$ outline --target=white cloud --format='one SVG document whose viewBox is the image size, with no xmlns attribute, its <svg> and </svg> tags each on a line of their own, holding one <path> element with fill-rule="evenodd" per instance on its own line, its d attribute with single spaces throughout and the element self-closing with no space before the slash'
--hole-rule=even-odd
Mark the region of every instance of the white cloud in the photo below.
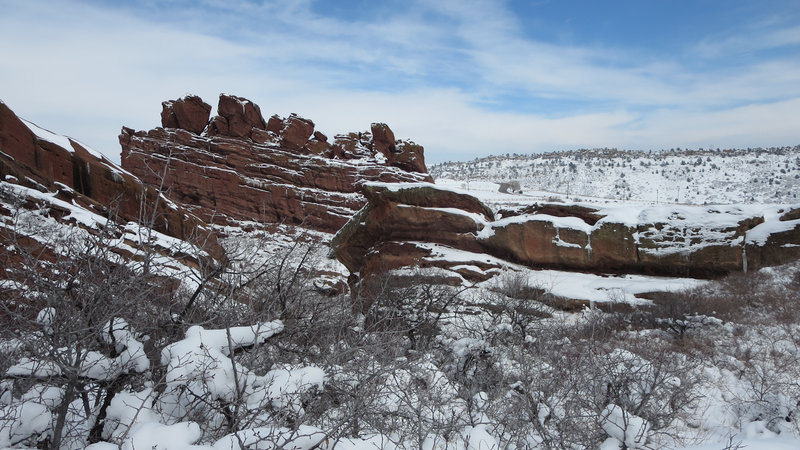
<svg viewBox="0 0 800 450">
<path fill-rule="evenodd" d="M 361 22 L 318 16 L 309 2 L 203 2 L 216 8 L 212 18 L 186 1 L 172 3 L 184 7 L 176 17 L 148 18 L 141 14 L 71 2 L 0 2 L 4 13 L 0 18 L 0 97 L 19 114 L 53 131 L 70 134 L 118 160 L 117 134 L 122 125 L 145 130 L 159 125 L 160 101 L 195 92 L 213 105 L 220 91 L 247 97 L 260 104 L 265 115 L 298 113 L 312 119 L 326 134 L 367 129 L 372 121 L 387 121 L 398 137 L 411 138 L 426 147 L 428 160 L 467 159 L 492 153 L 531 152 L 580 147 L 618 147 L 651 148 L 719 145 L 740 146 L 791 144 L 800 141 L 800 124 L 789 111 L 800 100 L 800 62 L 790 58 L 766 60 L 734 69 L 694 72 L 678 62 L 629 54 L 622 49 L 565 47 L 524 38 L 517 19 L 498 2 L 413 1 L 412 6 Z M 557 109 L 551 114 L 528 114 L 503 111 L 502 95 L 519 95 L 519 102 L 566 98 L 582 102 L 581 110 Z M 794 43 L 792 29 L 768 38 L 775 42 Z M 478 106 L 492 103 L 492 111 Z"/>
<path fill-rule="evenodd" d="M 462 8 L 451 8 L 464 21 L 458 32 L 469 44 L 471 57 L 480 67 L 480 73 L 491 85 L 489 90 L 502 90 L 506 85 L 536 95 L 569 99 L 613 101 L 628 105 L 701 107 L 714 108 L 735 106 L 739 104 L 800 95 L 800 62 L 794 57 L 783 57 L 756 63 L 752 62 L 707 68 L 701 71 L 694 70 L 675 59 L 665 59 L 657 55 L 626 54 L 619 50 L 597 47 L 577 47 L 532 41 L 523 37 L 513 19 L 504 14 L 487 12 L 485 7 L 474 13 L 465 13 Z M 752 40 L 753 44 L 765 47 L 778 41 L 786 45 L 794 42 L 798 29 L 778 30 Z M 748 39 L 740 36 L 736 41 Z"/>
<path fill-rule="evenodd" d="M 748 26 L 748 32 L 744 33 L 738 30 L 736 34 L 722 38 L 706 39 L 700 42 L 695 46 L 694 51 L 703 56 L 709 58 L 723 57 L 730 54 L 740 55 L 766 49 L 776 49 L 784 47 L 800 45 L 800 26 L 796 25 L 785 26 L 778 24 L 771 20 L 758 23 Z"/>
<path fill-rule="evenodd" d="M 705 147 L 737 148 L 748 147 L 768 147 L 800 144 L 798 133 L 800 122 L 796 113 L 800 110 L 800 97 L 768 103 L 748 105 L 714 112 L 675 110 L 659 110 L 648 115 L 641 134 L 631 134 L 632 139 L 657 143 L 659 148 L 676 147 L 690 148 Z"/>
</svg>

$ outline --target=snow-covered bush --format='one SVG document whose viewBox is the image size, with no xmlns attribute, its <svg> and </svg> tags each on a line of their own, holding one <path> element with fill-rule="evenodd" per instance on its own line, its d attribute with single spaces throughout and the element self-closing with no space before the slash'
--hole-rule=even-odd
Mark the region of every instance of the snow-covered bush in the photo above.
<svg viewBox="0 0 800 450">
<path fill-rule="evenodd" d="M 455 288 L 441 283 L 435 279 L 427 279 L 422 272 L 399 275 L 387 272 L 362 281 L 360 289 L 360 297 L 357 301 L 361 306 L 365 316 L 364 327 L 367 331 L 400 333 L 407 338 L 412 349 L 419 350 L 425 349 L 439 332 L 440 323 L 450 307 L 461 301 L 459 295 L 465 288 Z"/>
<path fill-rule="evenodd" d="M 18 252 L 20 261 L 14 268 L 21 289 L 16 289 L 9 300 L 0 303 L 3 330 L 0 359 L 7 363 L 0 368 L 7 387 L 6 404 L 17 411 L 30 411 L 29 405 L 40 405 L 47 410 L 38 417 L 50 416 L 35 423 L 48 426 L 30 428 L 29 421 L 5 423 L 13 438 L 26 429 L 33 431 L 25 439 L 53 448 L 83 448 L 88 440 L 99 439 L 108 403 L 122 386 L 144 382 L 151 367 L 147 347 L 150 337 L 163 335 L 164 329 L 155 325 L 160 320 L 168 321 L 168 312 L 158 310 L 171 302 L 166 290 L 167 279 L 142 271 L 141 259 L 135 264 L 128 264 L 111 250 L 119 241 L 120 229 L 111 223 L 99 226 L 90 233 L 78 228 L 35 229 L 34 234 L 10 234 L 9 238 Z M 143 254 L 142 258 L 152 258 L 153 254 Z"/>
</svg>

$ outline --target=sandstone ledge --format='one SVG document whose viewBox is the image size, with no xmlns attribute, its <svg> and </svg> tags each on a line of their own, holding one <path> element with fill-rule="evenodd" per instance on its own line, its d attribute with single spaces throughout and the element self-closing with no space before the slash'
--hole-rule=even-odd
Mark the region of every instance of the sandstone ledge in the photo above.
<svg viewBox="0 0 800 450">
<path fill-rule="evenodd" d="M 396 268 L 420 266 L 419 250 L 399 252 L 404 243 L 431 243 L 469 252 L 485 254 L 533 268 L 602 273 L 634 273 L 667 276 L 708 278 L 789 262 L 800 258 L 800 219 L 794 217 L 792 207 L 742 205 L 594 208 L 584 205 L 533 205 L 534 213 L 510 214 L 496 221 L 486 206 L 467 194 L 422 183 L 390 185 L 366 184 L 363 189 L 369 203 L 334 237 L 332 253 L 352 272 L 367 276 L 382 267 Z M 443 267 L 456 264 L 439 264 Z"/>
</svg>

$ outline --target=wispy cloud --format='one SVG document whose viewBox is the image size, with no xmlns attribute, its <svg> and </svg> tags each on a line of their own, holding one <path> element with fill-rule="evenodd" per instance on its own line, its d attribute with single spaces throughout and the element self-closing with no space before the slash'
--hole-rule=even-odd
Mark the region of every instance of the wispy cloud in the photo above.
<svg viewBox="0 0 800 450">
<path fill-rule="evenodd" d="M 687 45 L 686 55 L 660 55 L 607 46 L 554 43 L 531 39 L 510 6 L 498 1 L 463 2 L 451 0 L 380 3 L 359 14 L 324 14 L 316 2 L 250 2 L 154 0 L 124 6 L 96 1 L 15 2 L 0 0 L 0 97 L 23 116 L 57 131 L 71 134 L 118 159 L 117 133 L 121 124 L 145 130 L 158 125 L 160 101 L 193 92 L 213 104 L 221 91 L 246 96 L 261 104 L 265 114 L 297 112 L 312 119 L 328 134 L 367 128 L 372 121 L 388 121 L 398 136 L 411 138 L 426 146 L 429 160 L 462 159 L 491 153 L 528 152 L 580 147 L 605 146 L 648 148 L 700 145 L 770 145 L 800 142 L 800 123 L 787 111 L 800 100 L 800 28 L 744 27 L 753 39 L 731 35 Z M 742 51 L 745 40 L 753 51 L 781 48 L 762 57 L 714 66 L 691 58 L 717 58 Z M 524 104 L 547 104 L 547 108 L 524 108 Z"/>
<path fill-rule="evenodd" d="M 800 25 L 786 25 L 769 20 L 746 26 L 746 31 L 723 37 L 709 38 L 697 43 L 694 49 L 699 55 L 709 58 L 720 58 L 730 54 L 741 55 L 762 50 L 775 49 L 800 45 Z"/>
</svg>

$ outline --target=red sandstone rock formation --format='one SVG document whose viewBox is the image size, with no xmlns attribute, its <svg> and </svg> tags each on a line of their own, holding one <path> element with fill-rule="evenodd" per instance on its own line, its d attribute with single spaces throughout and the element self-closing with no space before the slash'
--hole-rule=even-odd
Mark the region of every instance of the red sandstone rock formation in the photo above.
<svg viewBox="0 0 800 450">
<path fill-rule="evenodd" d="M 482 257 L 483 250 L 477 239 L 477 233 L 494 217 L 492 211 L 475 198 L 465 194 L 439 189 L 429 183 L 392 185 L 384 184 L 366 184 L 363 192 L 370 202 L 339 231 L 331 244 L 337 258 L 353 273 L 360 273 L 365 277 L 388 270 L 404 267 L 426 267 L 453 268 L 457 266 L 470 266 L 483 267 L 482 271 L 454 271 L 468 279 L 478 281 L 488 278 L 487 271 L 498 268 L 497 264 Z M 437 257 L 433 249 L 418 243 L 430 243 L 474 253 L 476 257 L 467 264 L 463 260 L 455 261 Z"/>
<path fill-rule="evenodd" d="M 212 109 L 210 105 L 202 101 L 200 97 L 190 95 L 181 99 L 162 102 L 162 109 L 161 118 L 162 126 L 166 128 L 181 128 L 197 134 L 201 133 L 205 128 L 209 120 L 210 113 Z"/>
<path fill-rule="evenodd" d="M 781 216 L 766 221 L 764 216 L 744 211 L 737 207 L 688 207 L 646 208 L 638 212 L 638 220 L 631 223 L 629 211 L 602 211 L 583 206 L 536 204 L 519 216 L 507 211 L 503 219 L 494 220 L 491 212 L 476 199 L 467 195 L 424 184 L 406 185 L 366 185 L 364 189 L 369 202 L 334 238 L 332 245 L 336 257 L 352 272 L 365 277 L 390 269 L 431 266 L 450 269 L 473 282 L 492 273 L 492 259 L 481 269 L 481 254 L 532 267 L 604 273 L 641 273 L 671 276 L 713 277 L 735 272 L 789 262 L 800 258 L 800 211 L 764 211 L 771 216 Z M 445 256 L 433 257 L 438 245 L 449 250 L 439 251 Z M 448 261 L 449 251 L 459 257 Z M 464 268 L 472 266 L 472 273 L 464 273 Z"/>
<path fill-rule="evenodd" d="M 130 222 L 141 223 L 145 222 L 158 232 L 200 245 L 210 254 L 218 258 L 223 257 L 223 251 L 206 225 L 196 217 L 168 200 L 155 189 L 144 185 L 139 179 L 72 139 L 54 134 L 21 120 L 4 104 L 0 101 L 0 178 L 3 182 L 17 184 L 44 193 L 122 224 Z M 57 206 L 49 205 L 55 217 L 67 217 L 68 213 L 59 214 Z"/>
<path fill-rule="evenodd" d="M 371 123 L 371 131 L 373 138 L 374 149 L 388 157 L 391 154 L 397 151 L 394 134 L 390 128 L 384 123 Z"/>
<path fill-rule="evenodd" d="M 300 150 L 308 142 L 310 137 L 314 134 L 314 123 L 310 120 L 302 118 L 292 113 L 284 122 L 284 126 L 280 132 L 281 138 L 280 143 L 282 147 L 292 150 Z"/>
<path fill-rule="evenodd" d="M 215 132 L 220 135 L 243 138 L 248 138 L 254 128 L 259 129 L 266 129 L 266 124 L 261 113 L 260 109 L 257 105 L 246 99 L 239 97 L 227 95 L 220 95 L 217 111 L 218 115 L 214 118 L 216 125 Z"/>
<path fill-rule="evenodd" d="M 123 128 L 120 137 L 123 167 L 152 186 L 164 185 L 169 197 L 206 220 L 218 223 L 261 222 L 283 222 L 334 233 L 367 202 L 360 189 L 366 181 L 405 182 L 432 181 L 426 172 L 421 147 L 409 142 L 392 141 L 395 150 L 388 150 L 394 134 L 384 125 L 379 143 L 375 145 L 370 133 L 354 133 L 336 137 L 332 145 L 323 134 L 315 131 L 313 122 L 295 115 L 282 119 L 275 115 L 265 122 L 258 107 L 247 99 L 222 94 L 219 101 L 218 115 L 211 119 L 204 133 L 200 134 L 183 126 L 159 128 L 145 132 Z M 380 149 L 386 150 L 392 157 L 386 157 Z"/>
</svg>

